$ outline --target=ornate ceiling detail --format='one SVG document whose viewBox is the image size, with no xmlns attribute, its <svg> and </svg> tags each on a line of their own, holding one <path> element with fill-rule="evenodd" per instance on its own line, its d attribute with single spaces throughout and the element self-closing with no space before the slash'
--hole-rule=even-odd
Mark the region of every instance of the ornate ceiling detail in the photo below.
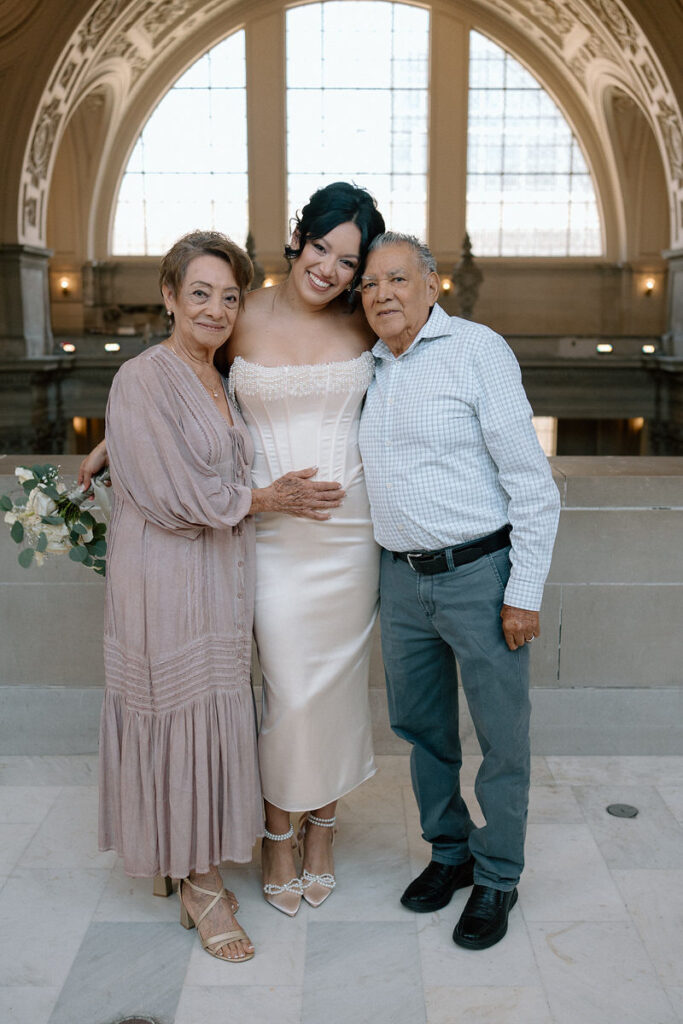
<svg viewBox="0 0 683 1024">
<path fill-rule="evenodd" d="M 235 0 L 99 0 L 73 33 L 39 102 L 25 154 L 20 207 L 20 236 L 24 242 L 42 244 L 44 240 L 46 196 L 56 145 L 72 110 L 105 73 L 116 73 L 122 99 L 141 88 L 145 77 L 164 54 L 219 11 L 227 11 Z M 621 0 L 475 0 L 536 43 L 562 70 L 570 88 L 578 89 L 584 98 L 584 106 L 599 128 L 603 114 L 596 106 L 604 86 L 617 82 L 633 96 L 647 114 L 661 148 L 679 220 L 672 234 L 672 244 L 683 245 L 683 122 L 678 102 L 650 43 Z M 21 6 L 14 0 L 11 10 L 17 17 Z"/>
</svg>

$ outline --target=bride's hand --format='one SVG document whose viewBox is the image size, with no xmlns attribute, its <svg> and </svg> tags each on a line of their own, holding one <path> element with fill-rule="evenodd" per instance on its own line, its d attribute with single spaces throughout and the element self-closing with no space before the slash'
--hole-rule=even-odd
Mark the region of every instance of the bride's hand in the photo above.
<svg viewBox="0 0 683 1024">
<path fill-rule="evenodd" d="M 266 488 L 252 490 L 252 505 L 250 510 L 252 514 L 265 511 L 273 511 L 318 520 L 330 519 L 330 510 L 340 506 L 345 494 L 339 483 L 328 481 L 314 481 L 310 479 L 317 471 L 317 467 L 311 467 L 303 470 L 290 472 L 277 479 Z"/>
<path fill-rule="evenodd" d="M 106 442 L 103 440 L 83 459 L 79 467 L 78 484 L 82 486 L 84 491 L 90 488 L 92 477 L 102 470 L 108 463 L 108 459 L 106 449 Z"/>
</svg>

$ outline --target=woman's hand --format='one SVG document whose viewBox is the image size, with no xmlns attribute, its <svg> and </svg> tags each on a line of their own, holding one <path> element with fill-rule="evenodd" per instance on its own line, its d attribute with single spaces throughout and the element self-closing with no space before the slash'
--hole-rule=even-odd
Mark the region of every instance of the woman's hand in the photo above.
<svg viewBox="0 0 683 1024">
<path fill-rule="evenodd" d="M 250 515 L 266 511 L 278 512 L 318 520 L 326 520 L 330 518 L 330 510 L 339 506 L 345 494 L 339 483 L 326 481 L 314 481 L 310 479 L 317 471 L 317 467 L 311 467 L 303 470 L 290 472 L 277 479 L 268 487 L 253 490 Z"/>
<path fill-rule="evenodd" d="M 90 488 L 92 477 L 102 470 L 108 463 L 106 447 L 106 441 L 103 440 L 84 458 L 79 467 L 78 484 L 82 486 L 84 491 Z M 110 481 L 106 486 L 111 486 Z"/>
</svg>

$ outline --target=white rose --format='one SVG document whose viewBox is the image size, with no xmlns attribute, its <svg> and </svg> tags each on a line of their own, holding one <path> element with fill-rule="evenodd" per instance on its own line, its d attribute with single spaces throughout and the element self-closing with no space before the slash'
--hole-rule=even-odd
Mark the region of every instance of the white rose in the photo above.
<svg viewBox="0 0 683 1024">
<path fill-rule="evenodd" d="M 33 479 L 33 474 L 30 470 L 23 466 L 15 467 L 15 475 L 22 484 L 28 480 Z"/>
<path fill-rule="evenodd" d="M 49 552 L 61 552 L 67 550 L 70 545 L 68 541 L 68 528 L 63 524 L 58 525 L 44 524 L 43 529 L 48 541 L 46 550 Z"/>
<path fill-rule="evenodd" d="M 30 493 L 27 505 L 28 510 L 35 513 L 40 516 L 49 516 L 56 510 L 56 506 L 55 502 L 41 491 L 37 489 Z"/>
<path fill-rule="evenodd" d="M 10 525 L 14 524 L 18 520 L 18 516 L 12 511 L 6 511 L 4 518 L 4 522 Z"/>
</svg>

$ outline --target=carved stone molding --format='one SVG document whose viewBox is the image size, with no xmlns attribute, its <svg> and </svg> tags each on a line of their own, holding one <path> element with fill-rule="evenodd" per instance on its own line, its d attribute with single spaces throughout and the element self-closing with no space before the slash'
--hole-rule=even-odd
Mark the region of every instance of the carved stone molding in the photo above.
<svg viewBox="0 0 683 1024">
<path fill-rule="evenodd" d="M 678 184 L 683 186 L 683 131 L 676 111 L 661 99 L 658 104 L 659 110 L 657 118 L 661 129 L 670 163 L 672 177 L 678 180 Z"/>
<path fill-rule="evenodd" d="M 36 189 L 46 177 L 49 163 L 60 120 L 61 120 L 60 103 L 58 99 L 53 99 L 42 107 L 34 130 L 29 149 L 27 170 L 32 184 Z"/>
<path fill-rule="evenodd" d="M 79 31 L 79 50 L 83 54 L 90 49 L 94 49 L 98 45 L 121 11 L 124 5 L 122 0 L 101 0 Z"/>
</svg>

